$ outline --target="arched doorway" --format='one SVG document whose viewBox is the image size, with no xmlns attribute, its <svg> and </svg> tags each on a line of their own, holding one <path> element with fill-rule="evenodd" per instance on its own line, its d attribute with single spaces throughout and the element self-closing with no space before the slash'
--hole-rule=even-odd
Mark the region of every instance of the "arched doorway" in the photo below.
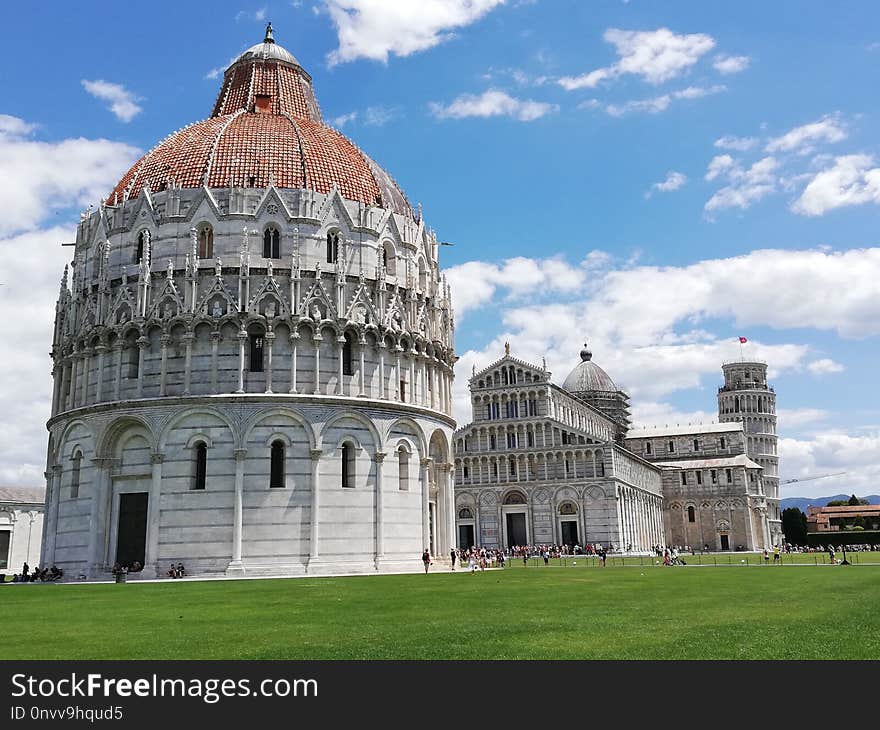
<svg viewBox="0 0 880 730">
<path fill-rule="evenodd" d="M 502 513 L 503 517 L 502 526 L 504 531 L 503 546 L 509 548 L 530 544 L 528 518 L 528 506 L 526 497 L 522 492 L 515 490 L 505 494 L 502 506 Z"/>
<path fill-rule="evenodd" d="M 561 544 L 571 547 L 575 545 L 579 544 L 578 523 L 578 512 L 576 504 L 571 501 L 565 501 L 560 504 L 558 510 L 558 526 Z"/>
</svg>

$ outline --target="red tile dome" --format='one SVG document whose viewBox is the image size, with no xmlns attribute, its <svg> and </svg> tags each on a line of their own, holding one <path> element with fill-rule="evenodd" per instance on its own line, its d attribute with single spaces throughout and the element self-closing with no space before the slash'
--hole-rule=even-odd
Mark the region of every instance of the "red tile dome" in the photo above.
<svg viewBox="0 0 880 730">
<path fill-rule="evenodd" d="M 227 70 L 211 117 L 188 126 L 163 140 L 133 165 L 110 194 L 109 202 L 137 197 L 146 186 L 154 193 L 172 184 L 183 188 L 250 187 L 306 188 L 327 194 L 336 183 L 344 198 L 390 209 L 412 218 L 412 209 L 405 195 L 388 174 L 344 135 L 324 125 L 309 75 L 289 52 L 274 43 L 270 24 L 265 40 L 244 52 Z"/>
</svg>

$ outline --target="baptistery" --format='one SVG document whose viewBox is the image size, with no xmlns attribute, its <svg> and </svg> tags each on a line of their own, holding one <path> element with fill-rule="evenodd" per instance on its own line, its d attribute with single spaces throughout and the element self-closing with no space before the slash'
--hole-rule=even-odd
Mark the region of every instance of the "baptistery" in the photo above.
<svg viewBox="0 0 880 730">
<path fill-rule="evenodd" d="M 291 53 L 275 43 L 270 25 L 264 39 L 228 66 L 211 117 L 173 132 L 135 163 L 98 207 L 82 215 L 69 270 L 66 266 L 57 305 L 52 351 L 54 383 L 47 458 L 47 510 L 43 539 L 43 562 L 64 568 L 66 576 L 105 577 L 117 565 L 144 576 L 164 576 L 171 564 L 183 563 L 187 574 L 283 574 L 419 569 L 424 548 L 441 557 L 450 551 L 455 527 L 451 463 L 454 326 L 450 292 L 439 266 L 439 242 L 390 175 L 350 140 L 323 122 L 310 76 Z"/>
</svg>

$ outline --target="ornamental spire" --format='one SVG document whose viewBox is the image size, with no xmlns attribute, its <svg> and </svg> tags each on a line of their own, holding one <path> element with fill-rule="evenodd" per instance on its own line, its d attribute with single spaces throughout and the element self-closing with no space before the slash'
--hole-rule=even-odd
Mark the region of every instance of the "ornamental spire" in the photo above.
<svg viewBox="0 0 880 730">
<path fill-rule="evenodd" d="M 270 21 L 267 25 L 265 34 L 264 43 L 274 43 L 273 30 L 271 22 Z"/>
</svg>

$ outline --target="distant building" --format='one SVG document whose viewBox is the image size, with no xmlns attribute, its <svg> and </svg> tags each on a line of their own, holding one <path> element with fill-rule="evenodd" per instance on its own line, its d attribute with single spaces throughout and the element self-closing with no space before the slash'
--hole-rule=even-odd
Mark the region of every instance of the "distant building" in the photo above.
<svg viewBox="0 0 880 730">
<path fill-rule="evenodd" d="M 808 507 L 807 516 L 807 531 L 811 533 L 822 532 L 836 532 L 842 530 L 847 530 L 850 525 L 857 524 L 866 530 L 880 530 L 880 505 L 846 505 L 844 506 L 822 507 Z"/>
<path fill-rule="evenodd" d="M 45 489 L 41 487 L 0 487 L 0 575 L 20 573 L 23 563 L 27 562 L 31 568 L 40 565 L 41 555 L 40 551 L 43 522 Z"/>
<path fill-rule="evenodd" d="M 506 547 L 525 544 L 610 544 L 620 550 L 643 552 L 658 544 L 684 545 L 715 550 L 761 550 L 782 543 L 777 476 L 775 394 L 766 384 L 766 364 L 754 362 L 724 364 L 725 385 L 718 390 L 719 423 L 630 430 L 629 398 L 594 361 L 586 345 L 579 363 L 560 387 L 552 383 L 547 369 L 506 356 L 470 378 L 473 422 L 457 430 L 453 437 L 455 457 L 456 512 L 459 546 Z"/>
</svg>

